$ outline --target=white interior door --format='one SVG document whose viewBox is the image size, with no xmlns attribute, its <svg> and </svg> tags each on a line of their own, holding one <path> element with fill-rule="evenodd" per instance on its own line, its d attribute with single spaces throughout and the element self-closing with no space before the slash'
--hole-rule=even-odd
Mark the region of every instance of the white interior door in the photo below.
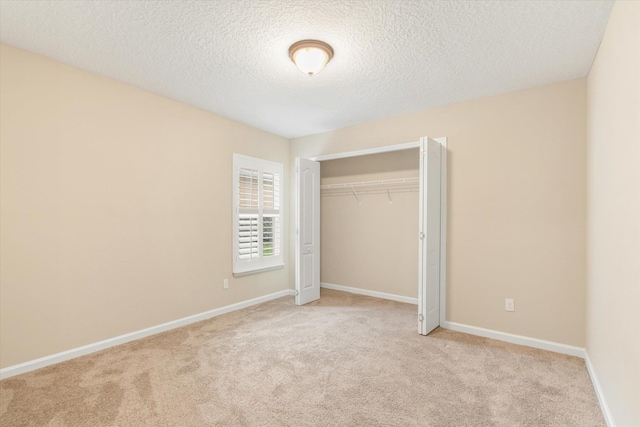
<svg viewBox="0 0 640 427">
<path fill-rule="evenodd" d="M 426 137 L 421 139 L 420 158 L 420 173 L 419 230 L 420 234 L 419 255 L 419 293 L 418 298 L 419 320 L 419 333 L 425 335 L 429 333 L 439 325 L 440 256 L 441 218 L 441 169 L 442 147 L 440 143 L 432 139 Z"/>
<path fill-rule="evenodd" d="M 320 298 L 320 163 L 302 158 L 296 158 L 296 227 L 295 280 L 296 294 L 295 301 L 296 305 L 302 305 Z"/>
</svg>

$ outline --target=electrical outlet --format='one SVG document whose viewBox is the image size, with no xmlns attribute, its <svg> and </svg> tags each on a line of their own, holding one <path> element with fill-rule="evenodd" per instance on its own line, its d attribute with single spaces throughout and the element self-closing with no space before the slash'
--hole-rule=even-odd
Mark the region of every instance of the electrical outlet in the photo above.
<svg viewBox="0 0 640 427">
<path fill-rule="evenodd" d="M 514 312 L 515 310 L 514 299 L 505 299 L 505 310 L 508 311 Z"/>
<path fill-rule="evenodd" d="M 229 287 L 229 283 L 228 279 L 224 279 L 223 282 L 223 289 L 228 289 Z"/>
</svg>

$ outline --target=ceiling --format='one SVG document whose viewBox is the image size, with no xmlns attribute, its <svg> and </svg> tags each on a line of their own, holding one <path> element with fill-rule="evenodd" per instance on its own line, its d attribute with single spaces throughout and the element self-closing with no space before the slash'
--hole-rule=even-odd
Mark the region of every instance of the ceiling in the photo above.
<svg viewBox="0 0 640 427">
<path fill-rule="evenodd" d="M 0 41 L 103 75 L 288 138 L 321 132 L 386 117 L 586 76 L 599 46 L 613 2 L 609 0 L 575 1 L 516 1 L 326 0 L 108 1 L 0 1 Z M 299 39 L 321 39 L 334 47 L 335 56 L 322 73 L 310 78 L 299 71 L 288 59 L 288 47 Z"/>
</svg>

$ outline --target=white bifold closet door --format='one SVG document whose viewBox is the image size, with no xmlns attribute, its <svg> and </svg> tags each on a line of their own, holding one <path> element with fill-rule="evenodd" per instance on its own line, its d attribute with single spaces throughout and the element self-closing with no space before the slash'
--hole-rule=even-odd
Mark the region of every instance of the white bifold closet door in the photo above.
<svg viewBox="0 0 640 427">
<path fill-rule="evenodd" d="M 418 293 L 419 333 L 425 335 L 429 333 L 439 325 L 440 312 L 439 308 L 440 298 L 440 271 L 441 203 L 441 172 L 442 144 L 430 138 L 426 137 L 421 139 L 420 157 L 419 224 L 419 289 Z"/>
<path fill-rule="evenodd" d="M 296 242 L 295 283 L 296 291 L 295 304 L 301 305 L 320 299 L 320 163 L 302 158 L 296 158 Z"/>
</svg>

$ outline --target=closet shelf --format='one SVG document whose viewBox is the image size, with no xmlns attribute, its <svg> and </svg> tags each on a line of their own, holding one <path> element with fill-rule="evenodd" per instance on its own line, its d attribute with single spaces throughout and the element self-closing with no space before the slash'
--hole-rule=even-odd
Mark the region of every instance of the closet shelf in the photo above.
<svg viewBox="0 0 640 427">
<path fill-rule="evenodd" d="M 341 196 L 354 195 L 359 202 L 358 194 L 375 194 L 386 193 L 391 201 L 390 193 L 394 193 L 418 191 L 419 187 L 419 180 L 417 176 L 410 178 L 406 178 L 392 179 L 369 181 L 351 182 L 335 184 L 328 184 L 320 186 L 322 196 Z"/>
<path fill-rule="evenodd" d="M 384 190 L 399 187 L 418 186 L 419 182 L 418 177 L 414 177 L 410 178 L 405 178 L 381 180 L 370 181 L 352 182 L 333 184 L 320 185 L 321 190 L 344 189 L 349 189 L 353 188 L 362 189 L 366 189 L 376 187 L 382 187 Z"/>
</svg>

